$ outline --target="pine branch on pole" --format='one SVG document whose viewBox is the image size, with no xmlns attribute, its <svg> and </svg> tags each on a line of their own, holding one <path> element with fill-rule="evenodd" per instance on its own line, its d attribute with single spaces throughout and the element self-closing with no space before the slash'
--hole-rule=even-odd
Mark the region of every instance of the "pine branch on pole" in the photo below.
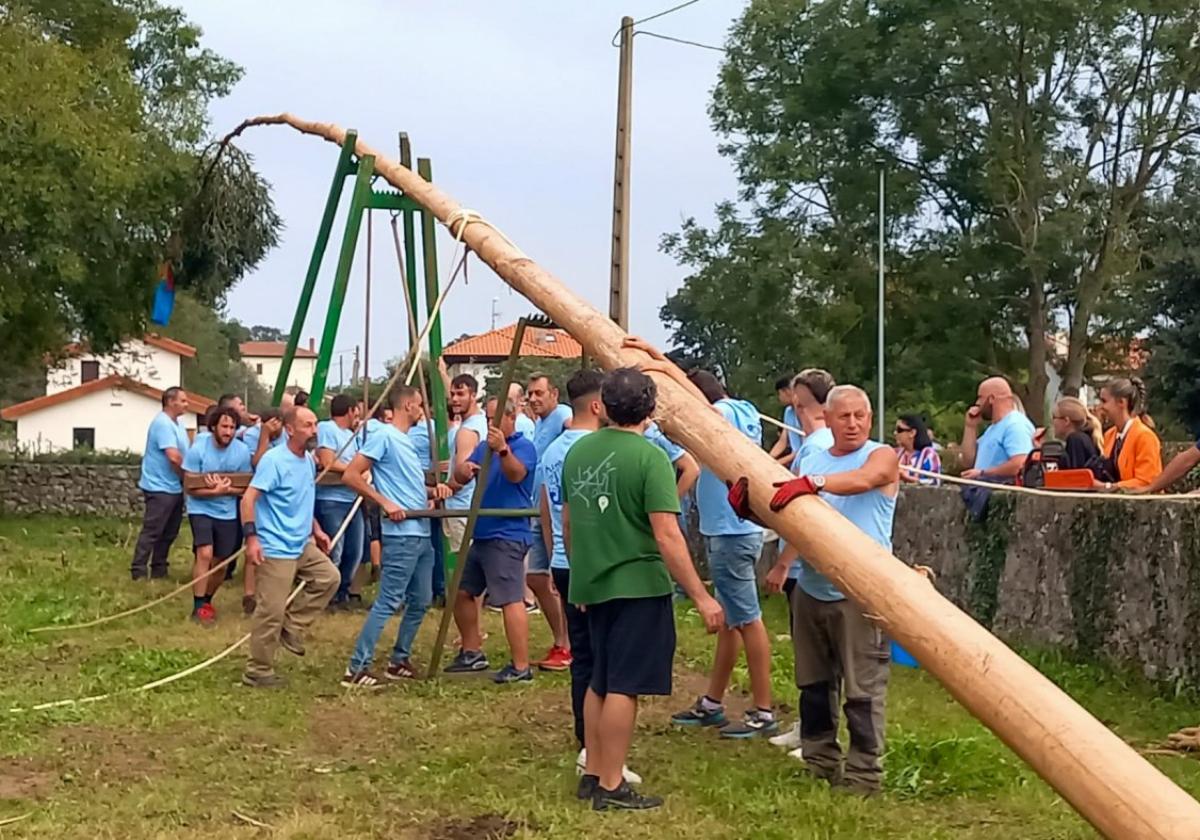
<svg viewBox="0 0 1200 840">
<path fill-rule="evenodd" d="M 970 712 L 991 729 L 1103 834 L 1116 838 L 1194 838 L 1200 825 L 1200 805 L 1044 676 L 931 587 L 927 580 L 877 545 L 817 497 L 802 497 L 777 515 L 768 509 L 773 482 L 791 477 L 785 469 L 669 377 L 658 374 L 660 426 L 724 480 L 749 477 L 752 506 L 759 516 L 871 615 L 924 665 Z M 464 244 L 516 290 L 541 309 L 583 344 L 589 356 L 606 368 L 634 365 L 647 360 L 641 352 L 622 348 L 623 330 L 527 257 L 487 222 L 471 221 L 461 233 Z M 459 232 L 463 209 L 442 191 L 357 139 L 356 154 L 376 156 L 376 171 L 403 192 Z M 252 125 L 283 124 L 339 145 L 345 139 L 345 129 L 281 114 L 247 120 L 226 138 L 226 142 Z"/>
</svg>

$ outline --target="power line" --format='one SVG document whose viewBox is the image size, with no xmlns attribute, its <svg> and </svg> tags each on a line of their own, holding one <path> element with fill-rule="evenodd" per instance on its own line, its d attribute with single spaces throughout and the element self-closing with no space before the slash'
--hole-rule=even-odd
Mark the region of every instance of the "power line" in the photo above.
<svg viewBox="0 0 1200 840">
<path fill-rule="evenodd" d="M 679 38 L 649 31 L 643 30 L 635 30 L 634 35 L 645 35 L 676 43 L 682 44 L 719 52 L 723 54 L 728 52 L 725 48 Z"/>
<path fill-rule="evenodd" d="M 650 16 L 634 21 L 633 26 L 656 19 L 663 17 L 699 2 L 701 0 L 686 0 L 688 1 L 680 4 Z M 617 42 L 621 32 L 620 27 L 611 40 L 612 47 L 618 47 Z"/>
</svg>

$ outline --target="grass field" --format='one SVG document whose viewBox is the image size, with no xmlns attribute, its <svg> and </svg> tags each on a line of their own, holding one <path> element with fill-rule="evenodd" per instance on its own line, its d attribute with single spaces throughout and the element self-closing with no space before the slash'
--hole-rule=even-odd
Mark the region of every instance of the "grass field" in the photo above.
<svg viewBox="0 0 1200 840">
<path fill-rule="evenodd" d="M 501 688 L 478 676 L 406 685 L 368 696 L 345 693 L 337 684 L 362 616 L 341 614 L 320 619 L 302 660 L 281 651 L 277 666 L 292 682 L 283 692 L 256 692 L 237 685 L 243 653 L 156 692 L 41 713 L 9 713 L 9 708 L 135 686 L 204 660 L 246 632 L 233 589 L 217 595 L 222 621 L 209 631 L 187 622 L 188 597 L 93 630 L 34 636 L 23 631 L 38 625 L 91 618 L 141 603 L 166 585 L 136 586 L 126 579 L 132 526 L 115 520 L 9 519 L 0 522 L 0 818 L 30 814 L 26 820 L 0 828 L 0 837 L 113 838 L 263 837 L 298 838 L 446 838 L 592 836 L 726 838 L 1073 838 L 1093 835 L 1069 807 L 923 672 L 896 667 L 889 695 L 886 795 L 870 802 L 847 798 L 803 777 L 796 762 L 763 742 L 719 743 L 714 734 L 671 731 L 668 714 L 695 698 L 711 650 L 697 618 L 680 608 L 675 698 L 644 704 L 631 764 L 647 777 L 646 790 L 667 796 L 667 807 L 648 814 L 594 814 L 576 799 L 567 675 L 539 676 L 533 685 Z M 1034 663 L 1131 743 L 1145 746 L 1200 718 L 1193 700 L 1162 696 L 1139 681 L 1042 653 Z M 1193 794 L 1200 792 L 1200 761 L 1156 756 L 1153 761 Z M 777 702 L 793 705 L 788 643 L 780 639 L 775 651 Z M 502 635 L 495 616 L 488 616 L 493 664 L 502 661 Z M 784 604 L 773 598 L 767 607 L 772 631 L 784 633 Z M 172 578 L 187 578 L 187 544 L 173 551 Z M 418 649 L 425 662 L 436 627 L 436 611 L 427 619 Z M 535 651 L 547 642 L 544 621 L 534 619 Z M 746 699 L 739 692 L 730 705 L 739 712 Z M 394 638 L 391 623 L 380 650 Z"/>
</svg>

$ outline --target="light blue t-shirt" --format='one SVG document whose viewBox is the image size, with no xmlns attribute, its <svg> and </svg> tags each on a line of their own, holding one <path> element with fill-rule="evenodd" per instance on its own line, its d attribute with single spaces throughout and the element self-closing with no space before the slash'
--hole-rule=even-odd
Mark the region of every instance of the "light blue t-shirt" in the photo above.
<svg viewBox="0 0 1200 840">
<path fill-rule="evenodd" d="M 857 528 L 890 552 L 892 548 L 893 523 L 896 501 L 895 496 L 888 496 L 880 487 L 867 492 L 843 497 L 822 491 L 819 496 L 853 523 Z M 805 458 L 803 466 L 806 474 L 826 476 L 856 470 L 862 467 L 873 452 L 882 448 L 891 450 L 883 444 L 869 440 L 859 450 L 846 455 L 834 456 L 829 449 L 816 451 Z M 815 570 L 807 561 L 801 560 L 801 571 L 796 584 L 813 598 L 823 601 L 837 601 L 846 598 L 829 579 Z"/>
<path fill-rule="evenodd" d="M 433 459 L 430 444 L 429 424 L 425 418 L 412 425 L 407 434 L 418 456 L 423 470 L 428 471 L 432 469 Z"/>
<path fill-rule="evenodd" d="M 1020 411 L 1012 411 L 1002 419 L 990 425 L 978 439 L 976 456 L 974 467 L 983 470 L 995 468 L 1017 455 L 1026 455 L 1032 452 L 1035 429 L 1031 421 Z"/>
<path fill-rule="evenodd" d="M 657 424 L 652 422 L 644 432 L 645 438 L 663 450 L 672 464 L 678 461 L 687 452 L 684 448 L 670 440 Z"/>
<path fill-rule="evenodd" d="M 564 431 L 547 448 L 544 454 L 538 458 L 536 485 L 544 487 L 550 511 L 552 528 L 552 541 L 551 568 L 569 569 L 563 538 L 562 516 L 563 504 L 562 469 L 565 458 L 572 445 L 583 436 L 589 434 L 589 430 L 579 430 L 569 429 Z M 540 496 L 535 496 L 535 507 L 540 506 Z M 541 533 L 534 533 L 534 539 L 542 539 Z"/>
<path fill-rule="evenodd" d="M 532 442 L 535 431 L 535 425 L 533 420 L 524 413 L 521 412 L 517 414 L 515 424 L 515 430 L 528 440 Z"/>
<path fill-rule="evenodd" d="M 255 521 L 264 557 L 279 559 L 296 559 L 302 554 L 313 530 L 316 465 L 312 455 L 308 453 L 298 456 L 287 447 L 272 447 L 262 456 L 250 485 L 261 492 L 255 507 Z"/>
<path fill-rule="evenodd" d="M 728 490 L 724 482 L 706 467 L 701 470 L 696 487 L 696 501 L 699 511 L 701 534 L 705 536 L 724 536 L 753 534 L 761 532 L 761 527 L 749 520 L 739 518 L 727 500 Z M 762 429 L 756 408 L 748 401 L 724 398 L 713 404 L 727 421 L 755 443 L 761 445 Z"/>
<path fill-rule="evenodd" d="M 349 464 L 358 450 L 358 440 L 353 430 L 339 427 L 332 419 L 319 422 L 317 426 L 317 441 L 318 449 L 328 449 L 338 462 Z M 357 497 L 354 491 L 342 484 L 334 485 L 318 486 L 316 490 L 316 499 L 322 501 L 353 503 Z"/>
<path fill-rule="evenodd" d="M 257 449 L 260 439 L 262 431 L 261 425 L 257 425 L 246 428 L 242 438 L 253 456 Z M 288 434 L 285 427 L 276 439 L 269 444 L 268 450 L 285 445 L 288 439 Z"/>
<path fill-rule="evenodd" d="M 183 464 L 185 471 L 198 474 L 222 472 L 251 472 L 251 453 L 243 442 L 235 438 L 223 449 L 217 446 L 215 438 L 211 434 L 197 440 L 184 457 Z M 188 495 L 186 499 L 187 513 L 191 515 L 205 515 L 216 519 L 231 520 L 238 517 L 238 497 L 231 495 L 201 497 Z"/>
<path fill-rule="evenodd" d="M 565 428 L 565 424 L 573 418 L 573 412 L 569 406 L 559 403 L 548 416 L 537 418 L 534 422 L 534 428 L 532 439 L 540 459 L 550 444 L 562 434 Z"/>
<path fill-rule="evenodd" d="M 369 434 L 359 452 L 372 461 L 372 476 L 375 488 L 385 497 L 406 510 L 421 510 L 429 506 L 424 477 L 425 473 L 415 446 L 409 435 L 392 426 L 385 426 Z M 381 519 L 383 535 L 397 537 L 428 537 L 430 531 L 428 519 L 406 519 L 395 523 L 385 515 Z"/>
<path fill-rule="evenodd" d="M 788 438 L 791 453 L 798 453 L 802 447 L 805 437 L 802 432 L 794 431 L 790 428 L 786 430 Z M 784 409 L 783 421 L 785 425 L 798 429 L 801 427 L 798 417 L 793 406 L 789 406 Z"/>
<path fill-rule="evenodd" d="M 809 466 L 811 462 L 811 456 L 819 452 L 824 452 L 834 445 L 834 437 L 829 427 L 822 427 L 805 437 L 791 464 L 791 471 L 799 476 L 810 474 Z M 798 559 L 792 565 L 789 571 L 788 578 L 793 579 L 799 578 L 802 560 Z M 781 543 L 780 550 L 782 551 L 786 543 Z"/>
<path fill-rule="evenodd" d="M 138 485 L 143 491 L 173 494 L 181 494 L 183 489 L 180 477 L 172 466 L 166 455 L 166 449 L 176 449 L 182 458 L 188 452 L 188 438 L 183 426 L 164 412 L 159 412 L 152 421 L 149 427 L 141 465 L 141 473 Z"/>
<path fill-rule="evenodd" d="M 459 432 L 465 428 L 476 432 L 478 436 L 477 446 L 479 442 L 487 441 L 487 419 L 481 411 L 463 420 L 460 426 Z M 464 486 L 449 499 L 445 501 L 445 507 L 452 509 L 465 509 L 469 508 L 475 484 L 474 479 Z M 456 433 L 450 437 L 449 450 L 451 469 L 454 470 L 458 434 Z"/>
</svg>

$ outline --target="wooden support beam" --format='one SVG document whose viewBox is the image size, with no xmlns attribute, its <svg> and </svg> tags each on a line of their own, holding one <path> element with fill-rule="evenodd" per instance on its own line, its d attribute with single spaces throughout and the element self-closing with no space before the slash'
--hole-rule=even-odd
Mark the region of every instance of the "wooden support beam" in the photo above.
<svg viewBox="0 0 1200 840">
<path fill-rule="evenodd" d="M 1116 838 L 1194 838 L 1200 825 L 1200 804 L 1024 660 L 932 588 L 927 580 L 879 546 L 817 497 L 802 497 L 777 515 L 768 509 L 773 482 L 791 477 L 785 469 L 670 378 L 656 374 L 662 428 L 723 479 L 750 478 L 752 506 L 759 516 L 871 615 L 933 674 L 969 711 L 990 728 L 1103 834 Z M 496 273 L 581 342 L 589 356 L 608 369 L 644 362 L 643 353 L 622 348 L 623 330 L 522 253 L 491 225 L 472 221 L 461 238 Z M 355 141 L 358 156 L 375 155 L 377 172 L 445 224 L 462 218 L 462 206 L 434 186 L 360 140 Z M 282 124 L 340 145 L 346 132 L 336 125 L 301 120 L 289 114 L 251 118 L 225 139 L 229 140 L 252 125 Z"/>
<path fill-rule="evenodd" d="M 246 491 L 254 473 L 244 472 L 222 472 L 214 474 L 230 479 L 231 489 L 236 490 L 238 494 L 242 494 Z M 203 474 L 188 474 L 184 476 L 183 485 L 185 492 L 205 489 L 206 485 Z"/>
</svg>

